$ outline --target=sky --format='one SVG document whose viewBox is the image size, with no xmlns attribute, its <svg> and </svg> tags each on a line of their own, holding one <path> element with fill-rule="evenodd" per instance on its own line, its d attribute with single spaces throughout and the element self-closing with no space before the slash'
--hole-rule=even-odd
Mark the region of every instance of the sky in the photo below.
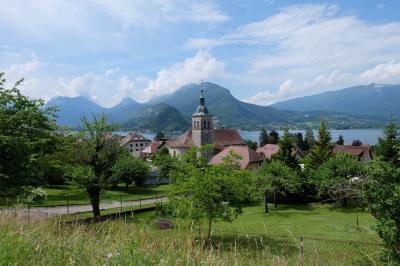
<svg viewBox="0 0 400 266">
<path fill-rule="evenodd" d="M 363 84 L 387 84 L 400 83 L 400 0 L 366 0 L 301 1 L 287 0 L 115 0 L 111 1 L 97 0 L 0 0 L 0 72 L 5 72 L 9 85 L 21 78 L 26 78 L 20 90 L 29 97 L 47 100 L 57 96 L 84 96 L 105 107 L 111 107 L 127 96 L 144 103 L 153 97 L 172 93 L 184 85 L 204 80 L 216 83 L 230 90 L 233 95 L 243 101 L 264 105 L 287 99 Z"/>
</svg>

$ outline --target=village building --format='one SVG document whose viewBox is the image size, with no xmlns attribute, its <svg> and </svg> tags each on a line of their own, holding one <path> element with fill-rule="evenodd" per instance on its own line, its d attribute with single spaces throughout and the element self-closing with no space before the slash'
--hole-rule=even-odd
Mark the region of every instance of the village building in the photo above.
<svg viewBox="0 0 400 266">
<path fill-rule="evenodd" d="M 192 116 L 192 128 L 188 130 L 177 138 L 166 142 L 166 146 L 168 147 L 171 156 L 179 156 L 186 153 L 191 147 L 200 147 L 207 144 L 212 144 L 214 149 L 214 153 L 221 151 L 226 147 L 233 145 L 245 145 L 245 144 L 239 133 L 236 129 L 214 128 L 212 117 L 214 117 L 209 113 L 205 103 L 205 99 L 202 89 L 200 97 L 200 103 L 196 111 Z"/>
<path fill-rule="evenodd" d="M 233 152 L 235 154 L 239 155 L 240 159 L 239 160 L 239 164 L 241 169 L 254 170 L 258 168 L 262 163 L 265 159 L 265 157 L 259 153 L 258 153 L 250 148 L 246 145 L 233 145 L 224 149 L 224 150 L 217 154 L 213 156 L 209 162 L 209 164 L 214 165 L 222 163 L 224 158 L 228 156 Z"/>
<path fill-rule="evenodd" d="M 258 153 L 262 154 L 266 159 L 270 159 L 276 154 L 279 152 L 279 145 L 275 144 L 267 144 L 265 145 L 257 148 L 256 151 Z M 292 151 L 292 155 L 294 156 L 296 160 L 300 160 L 304 158 L 306 156 L 307 152 L 300 149 L 296 144 Z"/>
<path fill-rule="evenodd" d="M 362 145 L 358 146 L 350 145 L 335 145 L 333 152 L 334 154 L 341 153 L 345 153 L 354 156 L 360 161 L 364 162 L 368 162 L 372 160 L 373 159 L 373 155 L 372 153 L 369 145 Z"/>
<path fill-rule="evenodd" d="M 151 143 L 146 147 L 146 148 L 142 150 L 142 154 L 143 154 L 145 158 L 149 158 L 152 155 L 156 154 L 159 149 L 165 145 L 165 141 L 155 141 Z"/>
<path fill-rule="evenodd" d="M 125 147 L 129 152 L 132 156 L 139 158 L 143 158 L 143 150 L 149 146 L 151 142 L 152 141 L 148 139 L 142 135 L 135 132 L 132 132 L 122 139 L 121 144 L 121 146 Z"/>
</svg>

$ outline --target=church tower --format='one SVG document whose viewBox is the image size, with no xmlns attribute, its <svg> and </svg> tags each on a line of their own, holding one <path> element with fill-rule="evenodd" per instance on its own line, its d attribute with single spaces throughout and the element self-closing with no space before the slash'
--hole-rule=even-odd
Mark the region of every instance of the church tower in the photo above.
<svg viewBox="0 0 400 266">
<path fill-rule="evenodd" d="M 208 113 L 208 111 L 205 105 L 205 100 L 203 92 L 202 84 L 201 82 L 201 87 L 200 104 L 197 108 L 196 112 L 192 116 L 192 140 L 195 146 L 200 147 L 204 145 L 213 143 L 213 128 L 212 115 Z"/>
</svg>

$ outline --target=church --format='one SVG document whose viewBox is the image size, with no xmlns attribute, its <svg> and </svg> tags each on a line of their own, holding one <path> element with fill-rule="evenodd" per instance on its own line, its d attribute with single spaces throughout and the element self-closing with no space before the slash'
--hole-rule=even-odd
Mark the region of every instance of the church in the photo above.
<svg viewBox="0 0 400 266">
<path fill-rule="evenodd" d="M 236 129 L 214 128 L 213 119 L 213 115 L 209 113 L 205 103 L 205 99 L 203 90 L 201 90 L 199 105 L 196 110 L 196 111 L 192 116 L 192 128 L 188 130 L 183 134 L 177 138 L 166 143 L 166 147 L 168 147 L 171 156 L 178 156 L 183 154 L 193 147 L 200 147 L 207 144 L 213 144 L 215 154 L 223 150 L 228 146 L 237 145 L 243 146 L 245 144 L 239 133 Z"/>
</svg>

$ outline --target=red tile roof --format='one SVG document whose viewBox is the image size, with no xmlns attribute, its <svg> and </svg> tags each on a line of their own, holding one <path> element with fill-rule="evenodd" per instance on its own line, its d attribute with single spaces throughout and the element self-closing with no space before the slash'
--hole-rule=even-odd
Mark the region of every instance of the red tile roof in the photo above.
<svg viewBox="0 0 400 266">
<path fill-rule="evenodd" d="M 132 141 L 143 141 L 150 142 L 152 141 L 146 138 L 142 135 L 135 132 L 131 132 L 133 133 L 130 133 L 125 137 L 122 139 L 121 145 L 123 146 Z"/>
<path fill-rule="evenodd" d="M 235 145 L 243 145 L 245 144 L 239 133 L 236 129 L 231 129 L 219 128 L 213 130 L 213 144 L 219 144 L 224 146 Z"/>
<path fill-rule="evenodd" d="M 226 147 L 224 150 L 212 157 L 209 163 L 213 165 L 222 163 L 224 158 L 229 155 L 230 152 L 232 151 L 242 157 L 239 162 L 241 169 L 245 169 L 252 163 L 261 162 L 266 158 L 260 154 L 249 148 L 248 146 L 244 145 L 231 145 L 233 146 Z"/>
<path fill-rule="evenodd" d="M 364 161 L 366 162 L 371 160 L 373 156 L 372 155 L 369 145 L 354 146 L 352 145 L 335 145 L 333 151 L 335 154 L 340 152 L 349 154 L 357 157 L 360 161 Z"/>
<path fill-rule="evenodd" d="M 143 148 L 142 153 L 151 154 L 152 154 L 156 153 L 159 148 L 163 143 L 162 141 L 157 141 L 152 143 L 144 149 Z"/>
<path fill-rule="evenodd" d="M 189 130 L 187 131 L 174 140 L 171 140 L 166 142 L 169 147 L 174 148 L 189 148 L 195 145 L 193 144 L 192 139 L 192 132 L 193 131 Z"/>
<path fill-rule="evenodd" d="M 259 153 L 263 154 L 265 157 L 266 158 L 271 159 L 271 157 L 277 153 L 278 153 L 279 150 L 279 146 L 276 144 L 267 144 L 265 145 L 257 148 L 256 152 Z"/>
<path fill-rule="evenodd" d="M 244 142 L 240 135 L 236 129 L 213 129 L 213 144 L 219 146 L 244 145 Z M 174 148 L 189 148 L 194 146 L 192 139 L 192 130 L 190 129 L 176 139 L 167 142 L 167 146 Z"/>
</svg>

